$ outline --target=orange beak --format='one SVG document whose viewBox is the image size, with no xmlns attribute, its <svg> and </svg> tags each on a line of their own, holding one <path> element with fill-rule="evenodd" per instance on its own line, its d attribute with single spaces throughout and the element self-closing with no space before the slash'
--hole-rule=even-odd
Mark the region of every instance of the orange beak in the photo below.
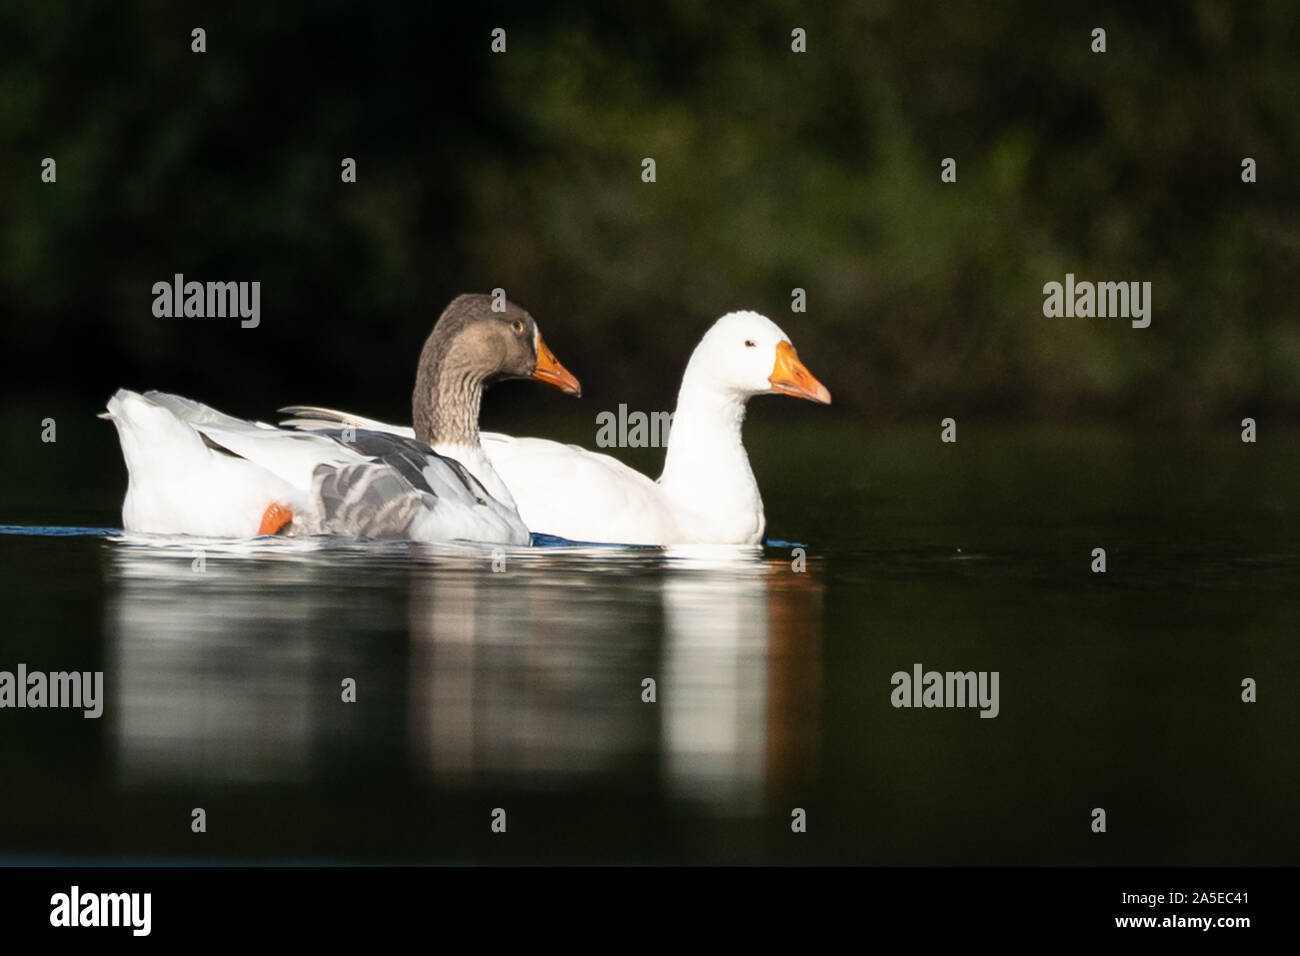
<svg viewBox="0 0 1300 956">
<path fill-rule="evenodd" d="M 808 370 L 799 359 L 793 346 L 787 341 L 781 341 L 777 347 L 773 371 L 769 379 L 773 392 L 784 394 L 824 404 L 831 404 L 831 394 Z"/>
<path fill-rule="evenodd" d="M 546 345 L 538 332 L 536 339 L 537 360 L 531 378 L 555 386 L 565 393 L 576 396 L 581 396 L 581 387 L 579 382 L 558 360 Z"/>
</svg>

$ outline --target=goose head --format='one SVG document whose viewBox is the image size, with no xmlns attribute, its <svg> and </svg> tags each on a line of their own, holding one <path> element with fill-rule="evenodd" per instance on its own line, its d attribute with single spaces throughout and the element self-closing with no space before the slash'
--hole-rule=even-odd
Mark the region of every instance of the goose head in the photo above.
<svg viewBox="0 0 1300 956">
<path fill-rule="evenodd" d="M 831 394 L 803 364 L 789 338 L 773 321 L 758 313 L 747 310 L 725 314 L 709 329 L 692 355 L 684 378 L 745 400 L 755 395 L 773 393 L 796 397 L 823 404 L 831 404 Z"/>
<path fill-rule="evenodd" d="M 570 395 L 581 395 L 580 383 L 558 360 L 545 343 L 533 317 L 518 305 L 505 301 L 500 311 L 493 310 L 494 296 L 468 293 L 453 300 L 439 317 L 421 352 L 413 397 L 413 422 L 417 437 L 430 444 L 477 445 L 479 403 L 483 387 L 502 379 L 531 378 L 551 385 Z"/>
<path fill-rule="evenodd" d="M 512 302 L 503 301 L 503 311 L 494 311 L 492 295 L 460 295 L 450 303 L 439 318 L 422 351 L 419 371 L 424 372 L 439 366 L 452 366 L 484 383 L 510 378 L 534 378 L 559 388 L 567 394 L 580 395 L 580 385 L 577 379 L 562 366 L 544 342 L 534 319 L 528 312 Z"/>
</svg>

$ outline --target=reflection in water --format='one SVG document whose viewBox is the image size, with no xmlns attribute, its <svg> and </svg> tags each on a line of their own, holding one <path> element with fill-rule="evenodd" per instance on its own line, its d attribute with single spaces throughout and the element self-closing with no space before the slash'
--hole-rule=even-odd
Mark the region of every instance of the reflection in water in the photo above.
<svg viewBox="0 0 1300 956">
<path fill-rule="evenodd" d="M 663 736 L 668 782 L 677 793 L 711 795 L 729 807 L 752 809 L 753 800 L 760 795 L 765 753 L 768 621 L 765 582 L 761 576 L 703 569 L 671 577 L 664 585 L 665 626 Z"/>
<path fill-rule="evenodd" d="M 563 783 L 565 777 L 610 769 L 619 756 L 642 746 L 654 729 L 653 713 L 639 703 L 641 663 L 652 656 L 658 616 L 654 581 L 634 579 L 618 587 L 619 601 L 600 589 L 601 570 L 581 571 L 574 567 L 524 566 L 514 558 L 504 573 L 463 572 L 449 574 L 438 568 L 416 568 L 411 575 L 410 631 L 412 643 L 412 736 L 418 749 L 416 760 L 438 775 L 542 775 L 535 783 Z"/>
<path fill-rule="evenodd" d="M 814 771 L 818 734 L 821 587 L 817 565 L 795 574 L 785 558 L 764 559 L 758 549 L 699 552 L 544 548 L 497 551 L 497 572 L 489 549 L 334 544 L 312 549 L 273 542 L 204 547 L 203 571 L 194 571 L 195 542 L 108 542 L 108 635 L 112 648 L 109 707 L 115 721 L 120 780 L 130 788 L 184 781 L 305 783 L 344 773 L 360 755 L 368 768 L 387 761 L 395 779 L 414 776 L 448 787 L 503 783 L 534 789 L 563 789 L 596 782 L 643 785 L 732 814 L 753 813 Z M 341 681 L 357 680 L 357 704 L 341 702 Z M 643 678 L 655 679 L 657 703 L 643 703 Z"/>
</svg>

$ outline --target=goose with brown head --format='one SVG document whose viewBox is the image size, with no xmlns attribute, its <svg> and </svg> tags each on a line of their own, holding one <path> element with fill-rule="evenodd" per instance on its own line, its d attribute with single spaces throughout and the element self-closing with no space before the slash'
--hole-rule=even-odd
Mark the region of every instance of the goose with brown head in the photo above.
<svg viewBox="0 0 1300 956">
<path fill-rule="evenodd" d="M 479 444 L 479 413 L 483 388 L 497 381 L 514 378 L 532 378 L 554 386 L 569 395 L 580 396 L 580 382 L 557 360 L 544 341 L 532 315 L 513 303 L 482 294 L 465 294 L 452 301 L 439 318 L 421 351 L 412 400 L 414 436 L 437 449 L 476 448 Z M 504 311 L 493 311 L 494 301 L 504 304 Z"/>
<path fill-rule="evenodd" d="M 129 475 L 122 527 L 134 532 L 240 538 L 270 535 L 326 535 L 430 541 L 469 540 L 526 546 L 531 538 L 506 488 L 479 445 L 478 416 L 482 388 L 499 379 L 532 377 L 578 395 L 579 384 L 546 347 L 531 316 L 519 307 L 491 297 L 466 295 L 456 298 L 440 317 L 421 354 L 413 400 L 416 430 L 398 429 L 346 413 L 303 405 L 281 410 L 297 416 L 281 429 L 239 419 L 180 396 L 119 390 L 104 413 L 117 426 Z"/>
</svg>

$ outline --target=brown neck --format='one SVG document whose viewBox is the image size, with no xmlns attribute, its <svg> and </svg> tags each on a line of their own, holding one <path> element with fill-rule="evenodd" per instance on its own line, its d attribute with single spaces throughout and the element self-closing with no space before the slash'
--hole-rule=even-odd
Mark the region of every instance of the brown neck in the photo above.
<svg viewBox="0 0 1300 956">
<path fill-rule="evenodd" d="M 475 447 L 479 444 L 479 416 L 484 377 L 453 350 L 440 355 L 433 340 L 427 343 L 422 353 L 412 400 L 413 425 L 416 438 L 429 445 L 455 445 Z"/>
</svg>

